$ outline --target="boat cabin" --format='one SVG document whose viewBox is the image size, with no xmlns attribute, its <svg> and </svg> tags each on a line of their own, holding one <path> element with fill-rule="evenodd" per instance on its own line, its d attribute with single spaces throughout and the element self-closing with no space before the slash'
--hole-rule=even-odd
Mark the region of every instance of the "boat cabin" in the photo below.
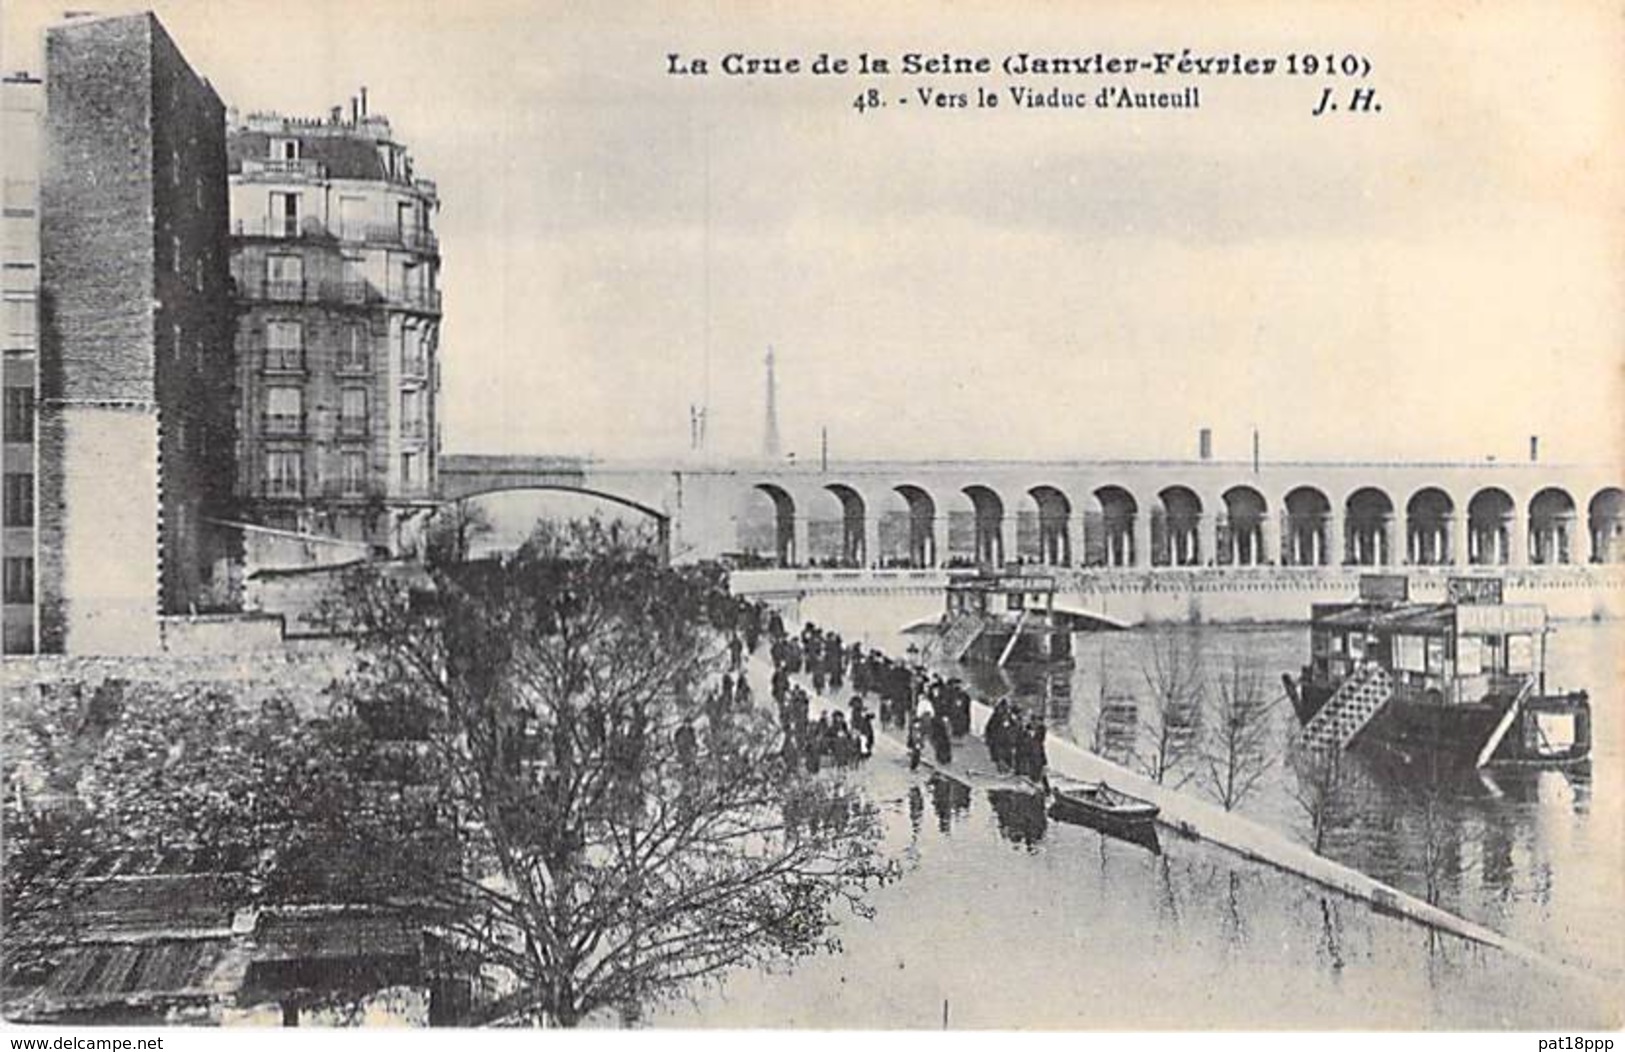
<svg viewBox="0 0 1625 1052">
<path fill-rule="evenodd" d="M 1466 578 L 1452 584 L 1448 602 L 1409 603 L 1403 586 L 1381 577 L 1362 579 L 1359 602 L 1313 605 L 1311 625 L 1311 660 L 1306 672 L 1309 687 L 1334 689 L 1364 664 L 1375 662 L 1390 672 L 1396 697 L 1436 704 L 1472 703 L 1517 692 L 1527 679 L 1543 677 L 1546 613 L 1544 607 L 1531 604 L 1502 604 L 1499 580 Z"/>
</svg>

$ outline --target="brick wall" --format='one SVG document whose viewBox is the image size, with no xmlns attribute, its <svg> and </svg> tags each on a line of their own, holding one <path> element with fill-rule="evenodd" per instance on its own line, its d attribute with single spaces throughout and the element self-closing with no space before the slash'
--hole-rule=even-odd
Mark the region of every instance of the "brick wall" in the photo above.
<svg viewBox="0 0 1625 1052">
<path fill-rule="evenodd" d="M 71 21 L 48 32 L 46 142 L 41 204 L 42 254 L 40 534 L 43 558 L 40 573 L 42 644 L 80 649 L 137 634 L 132 619 L 219 605 L 213 566 L 230 550 L 205 521 L 229 512 L 234 460 L 233 404 L 234 350 L 226 234 L 224 111 L 219 98 L 193 72 L 152 15 Z M 150 598 L 136 599 L 136 580 L 146 581 Z M 122 490 L 108 488 L 116 466 Z M 92 617 L 96 602 L 111 604 Z"/>
</svg>

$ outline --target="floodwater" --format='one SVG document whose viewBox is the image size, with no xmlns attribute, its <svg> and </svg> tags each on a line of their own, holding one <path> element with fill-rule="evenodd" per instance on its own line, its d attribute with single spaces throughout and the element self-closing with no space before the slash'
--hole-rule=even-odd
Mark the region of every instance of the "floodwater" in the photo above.
<svg viewBox="0 0 1625 1052">
<path fill-rule="evenodd" d="M 1049 818 L 1036 798 L 960 786 L 908 772 L 892 755 L 878 755 L 859 775 L 884 807 L 888 846 L 906 865 L 901 881 L 873 894 L 876 917 L 842 924 L 843 953 L 804 963 L 791 974 L 738 973 L 658 1025 L 912 1027 L 954 1027 L 1512 1028 L 1620 1026 L 1619 975 L 1625 963 L 1618 912 L 1625 899 L 1625 812 L 1621 808 L 1620 654 L 1625 653 L 1625 624 L 1559 624 L 1547 657 L 1549 687 L 1591 690 L 1597 747 L 1589 770 L 1501 772 L 1423 784 L 1400 764 L 1359 761 L 1347 805 L 1324 846 L 1327 855 L 1585 968 L 1600 978 L 1596 985 L 1519 963 L 1507 955 L 1440 936 L 1214 846 L 1161 834 L 1158 852 Z M 1148 653 L 1171 635 L 1216 671 L 1238 655 L 1263 664 L 1270 686 L 1301 664 L 1307 642 L 1304 627 L 1207 626 L 1076 636 L 1076 665 L 1060 674 L 1028 669 L 979 685 L 984 695 L 1010 692 L 1045 715 L 1052 729 L 1086 745 L 1098 740 L 1096 718 L 1103 700 L 1145 695 Z M 908 639 L 879 626 L 915 620 L 912 607 L 890 621 L 886 598 L 866 597 L 803 606 L 808 617 L 900 654 Z M 1294 798 L 1293 771 L 1277 762 L 1239 810 L 1307 843 L 1308 821 Z M 1279 702 L 1274 731 L 1282 750 L 1295 725 L 1288 704 Z"/>
</svg>

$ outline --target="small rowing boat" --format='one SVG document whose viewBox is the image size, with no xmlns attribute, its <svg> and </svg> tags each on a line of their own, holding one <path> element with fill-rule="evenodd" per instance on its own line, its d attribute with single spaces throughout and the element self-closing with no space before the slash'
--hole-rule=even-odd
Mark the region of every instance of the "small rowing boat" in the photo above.
<svg viewBox="0 0 1625 1052">
<path fill-rule="evenodd" d="M 1052 812 L 1057 819 L 1075 821 L 1090 825 L 1104 824 L 1122 828 L 1142 827 L 1152 824 L 1161 810 L 1157 805 L 1115 789 L 1103 782 L 1079 782 L 1052 789 L 1053 802 Z"/>
</svg>

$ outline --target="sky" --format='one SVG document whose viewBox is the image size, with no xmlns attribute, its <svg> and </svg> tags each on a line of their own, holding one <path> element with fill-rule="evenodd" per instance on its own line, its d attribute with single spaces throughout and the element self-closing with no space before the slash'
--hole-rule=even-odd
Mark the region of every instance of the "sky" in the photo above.
<svg viewBox="0 0 1625 1052">
<path fill-rule="evenodd" d="M 446 451 L 686 457 L 691 404 L 709 405 L 708 457 L 756 456 L 763 446 L 765 351 L 775 348 L 782 448 L 812 458 L 826 429 L 831 457 L 1146 458 L 1194 456 L 1199 428 L 1212 428 L 1217 456 L 1247 457 L 1256 428 L 1265 459 L 1519 459 L 1536 433 L 1548 459 L 1596 462 L 1625 458 L 1625 140 L 1624 13 L 1608 2 L 1203 4 L 1049 3 L 1020 14 L 995 2 L 865 4 L 667 3 L 160 0 L 152 5 L 189 60 L 234 107 L 321 116 L 362 87 L 440 188 L 445 314 L 442 343 Z M 840 55 L 1141 53 L 1190 47 L 1196 53 L 1352 52 L 1369 59 L 1382 113 L 1310 116 L 1329 78 L 1169 77 L 1201 88 L 1202 107 L 1184 111 L 937 110 L 896 102 L 921 88 L 1158 86 L 1126 77 L 678 77 L 667 74 L 667 54 Z M 38 68 L 32 40 L 63 4 L 7 0 L 4 68 Z M 860 114 L 849 104 L 867 86 L 883 87 L 889 106 Z"/>
</svg>

